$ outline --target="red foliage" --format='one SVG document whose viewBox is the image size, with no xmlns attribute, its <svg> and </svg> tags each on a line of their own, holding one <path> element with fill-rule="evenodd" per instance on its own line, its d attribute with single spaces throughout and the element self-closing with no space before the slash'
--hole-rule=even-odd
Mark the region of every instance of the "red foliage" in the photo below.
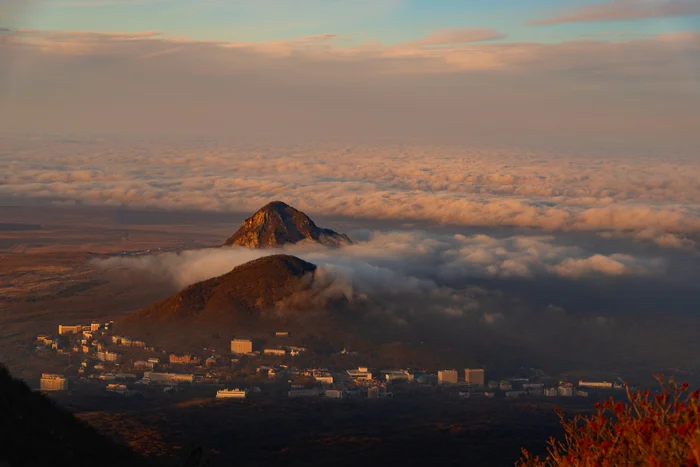
<svg viewBox="0 0 700 467">
<path fill-rule="evenodd" d="M 548 455 L 543 459 L 533 456 L 525 450 L 516 467 L 580 467 L 635 466 L 662 467 L 671 466 L 700 467 L 700 391 L 690 391 L 687 383 L 677 384 L 671 380 L 667 384 L 660 375 L 657 380 L 661 386 L 661 393 L 653 398 L 649 391 L 632 392 L 627 388 L 628 403 L 616 402 L 611 398 L 604 403 L 595 405 L 595 413 L 588 416 L 578 416 L 567 420 L 562 412 L 558 412 L 565 431 L 564 441 L 559 441 L 553 438 L 548 442 Z"/>
</svg>

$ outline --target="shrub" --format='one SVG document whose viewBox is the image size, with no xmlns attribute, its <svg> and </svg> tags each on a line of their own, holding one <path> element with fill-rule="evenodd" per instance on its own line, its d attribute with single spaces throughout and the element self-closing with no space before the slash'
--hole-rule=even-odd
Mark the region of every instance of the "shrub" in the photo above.
<svg viewBox="0 0 700 467">
<path fill-rule="evenodd" d="M 521 459 L 516 463 L 516 467 L 579 467 L 634 466 L 665 467 L 669 466 L 700 467 L 700 391 L 690 391 L 687 383 L 677 384 L 672 380 L 665 382 L 662 376 L 655 376 L 661 387 L 660 394 L 653 396 L 648 390 L 632 392 L 627 388 L 627 402 L 619 402 L 611 398 L 602 404 L 596 402 L 594 414 L 587 416 L 578 415 L 568 420 L 560 410 L 558 414 L 565 432 L 563 442 L 552 437 L 548 443 L 548 455 L 543 459 L 533 456 L 524 449 Z"/>
</svg>

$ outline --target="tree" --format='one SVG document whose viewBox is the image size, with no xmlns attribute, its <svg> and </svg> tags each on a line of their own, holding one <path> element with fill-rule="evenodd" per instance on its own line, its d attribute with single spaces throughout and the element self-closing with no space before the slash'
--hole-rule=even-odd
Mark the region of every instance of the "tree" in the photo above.
<svg viewBox="0 0 700 467">
<path fill-rule="evenodd" d="M 587 416 L 578 415 L 568 421 L 563 412 L 558 411 L 565 432 L 563 442 L 552 438 L 548 444 L 548 455 L 543 459 L 533 456 L 525 450 L 516 467 L 596 467 L 615 466 L 664 467 L 669 466 L 700 467 L 700 391 L 696 390 L 691 392 L 687 383 L 677 384 L 672 380 L 664 382 L 663 375 L 655 376 L 661 387 L 661 393 L 653 397 L 649 390 L 632 392 L 627 388 L 627 402 L 616 401 L 611 398 L 602 404 L 596 402 L 594 414 Z"/>
</svg>

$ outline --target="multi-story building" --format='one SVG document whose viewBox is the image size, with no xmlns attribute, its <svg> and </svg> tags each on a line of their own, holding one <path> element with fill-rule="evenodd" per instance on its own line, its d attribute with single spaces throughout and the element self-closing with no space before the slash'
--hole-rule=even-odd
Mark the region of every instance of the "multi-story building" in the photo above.
<svg viewBox="0 0 700 467">
<path fill-rule="evenodd" d="M 90 326 L 91 326 L 91 331 L 99 331 L 101 327 L 100 323 L 96 322 L 92 322 Z"/>
<path fill-rule="evenodd" d="M 169 359 L 169 363 L 174 364 L 199 365 L 201 362 L 201 358 L 197 356 L 188 354 L 180 355 L 174 354 L 170 354 Z"/>
<path fill-rule="evenodd" d="M 485 385 L 485 373 L 484 369 L 465 369 L 465 383 L 475 386 L 482 387 Z"/>
<path fill-rule="evenodd" d="M 400 380 L 411 381 L 414 379 L 413 375 L 406 370 L 384 370 L 383 372 L 385 376 L 385 380 L 388 382 L 396 381 Z"/>
<path fill-rule="evenodd" d="M 312 388 L 310 389 L 292 389 L 288 391 L 288 398 L 303 397 L 318 397 L 321 393 L 318 388 Z"/>
<path fill-rule="evenodd" d="M 334 399 L 343 399 L 345 396 L 345 391 L 341 389 L 326 389 L 324 392 L 324 397 Z"/>
<path fill-rule="evenodd" d="M 231 352 L 235 354 L 247 354 L 253 352 L 253 345 L 252 340 L 248 339 L 233 339 L 231 342 Z"/>
<path fill-rule="evenodd" d="M 146 384 L 165 384 L 188 383 L 194 383 L 194 375 L 192 374 L 161 373 L 153 372 L 144 372 L 143 380 L 142 381 Z"/>
<path fill-rule="evenodd" d="M 63 375 L 45 373 L 41 375 L 40 384 L 40 391 L 62 391 L 68 389 L 68 381 Z"/>
<path fill-rule="evenodd" d="M 581 387 L 585 387 L 599 389 L 612 389 L 613 387 L 613 383 L 611 382 L 603 381 L 597 382 L 599 381 L 586 381 L 580 380 L 578 386 Z"/>
<path fill-rule="evenodd" d="M 303 347 L 292 346 L 288 346 L 284 348 L 286 348 L 291 356 L 297 356 L 307 351 L 307 349 Z"/>
<path fill-rule="evenodd" d="M 126 385 L 125 384 L 115 383 L 111 383 L 106 386 L 106 391 L 109 392 L 117 393 L 125 396 L 128 390 Z"/>
<path fill-rule="evenodd" d="M 359 367 L 355 370 L 353 369 L 345 371 L 349 377 L 355 380 L 372 380 L 372 374 L 367 367 Z"/>
<path fill-rule="evenodd" d="M 58 325 L 58 335 L 76 334 L 82 332 L 82 325 Z"/>
<path fill-rule="evenodd" d="M 514 388 L 513 387 L 512 383 L 509 382 L 504 380 L 505 381 L 501 381 L 499 385 L 499 389 L 502 391 L 510 391 Z"/>
<path fill-rule="evenodd" d="M 122 355 L 118 353 L 114 352 L 106 351 L 99 351 L 96 355 L 98 360 L 106 362 L 118 363 L 122 360 Z"/>
<path fill-rule="evenodd" d="M 573 396 L 573 390 L 571 387 L 559 386 L 558 388 L 558 392 L 560 396 L 570 397 Z"/>
<path fill-rule="evenodd" d="M 224 389 L 222 390 L 218 390 L 216 394 L 216 398 L 230 398 L 243 399 L 247 397 L 249 392 L 247 389 Z"/>
<path fill-rule="evenodd" d="M 315 381 L 319 382 L 325 385 L 332 385 L 334 381 L 334 380 L 333 376 L 329 373 L 324 373 L 326 374 L 319 374 L 314 376 Z"/>
<path fill-rule="evenodd" d="M 439 370 L 438 373 L 438 384 L 458 384 L 458 372 L 455 370 Z"/>
</svg>

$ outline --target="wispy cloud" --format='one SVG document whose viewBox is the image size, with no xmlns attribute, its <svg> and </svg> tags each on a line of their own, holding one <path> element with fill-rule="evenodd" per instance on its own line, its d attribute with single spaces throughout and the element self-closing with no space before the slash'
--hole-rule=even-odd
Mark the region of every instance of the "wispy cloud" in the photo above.
<svg viewBox="0 0 700 467">
<path fill-rule="evenodd" d="M 657 18 L 665 18 L 700 15 L 700 2 L 696 0 L 614 0 L 605 2 L 571 8 L 551 18 L 533 21 L 527 24 L 534 26 L 550 25 L 562 23 L 617 21 Z"/>
<path fill-rule="evenodd" d="M 457 28 L 455 29 L 444 29 L 438 30 L 419 40 L 405 44 L 403 45 L 424 46 L 431 46 L 454 45 L 469 43 L 489 41 L 505 38 L 507 36 L 493 29 L 481 28 Z"/>
</svg>

